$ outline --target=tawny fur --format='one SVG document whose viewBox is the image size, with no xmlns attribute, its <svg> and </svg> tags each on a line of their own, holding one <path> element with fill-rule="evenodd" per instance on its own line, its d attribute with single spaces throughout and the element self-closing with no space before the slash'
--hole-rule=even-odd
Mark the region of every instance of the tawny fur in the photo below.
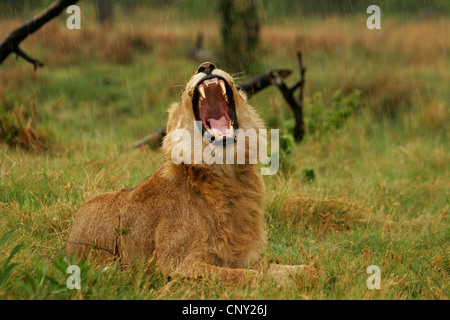
<svg viewBox="0 0 450 320">
<path fill-rule="evenodd" d="M 168 272 L 191 276 L 216 275 L 226 280 L 237 281 L 258 276 L 258 272 L 254 269 L 259 261 L 261 252 L 266 246 L 266 236 L 264 222 L 264 184 L 256 166 L 252 164 L 174 164 L 171 159 L 171 153 L 177 142 L 172 141 L 171 134 L 178 128 L 188 129 L 193 136 L 195 118 L 193 113 L 192 98 L 195 86 L 204 74 L 196 73 L 187 84 L 180 95 L 179 102 L 170 107 L 166 138 L 163 143 L 163 149 L 166 159 L 159 169 L 133 189 L 97 195 L 81 207 L 75 216 L 67 250 L 68 254 L 75 253 L 77 258 L 86 258 L 90 256 L 101 260 L 118 259 L 126 263 L 132 260 L 146 258 L 155 258 L 157 265 Z M 245 130 L 252 128 L 256 130 L 264 128 L 264 124 L 253 108 L 247 104 L 245 94 L 238 91 L 231 77 L 220 69 L 214 69 L 213 73 L 225 78 L 232 88 L 239 127 Z M 280 266 L 272 266 L 269 270 L 282 275 L 301 268 L 301 266 L 287 266 L 282 271 Z M 203 148 L 210 144 L 204 139 Z"/>
</svg>

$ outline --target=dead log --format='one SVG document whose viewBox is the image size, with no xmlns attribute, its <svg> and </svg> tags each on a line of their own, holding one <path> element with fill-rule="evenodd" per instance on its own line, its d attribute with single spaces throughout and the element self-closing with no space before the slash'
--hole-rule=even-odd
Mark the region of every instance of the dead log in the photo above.
<svg viewBox="0 0 450 320">
<path fill-rule="evenodd" d="M 19 46 L 22 41 L 40 28 L 49 21 L 60 14 L 65 8 L 78 2 L 80 0 L 59 0 L 53 2 L 50 6 L 34 17 L 21 25 L 5 37 L 0 44 L 0 64 L 12 53 L 16 53 L 20 57 L 33 64 L 35 69 L 44 65 L 42 62 L 32 57 L 23 51 Z"/>
</svg>

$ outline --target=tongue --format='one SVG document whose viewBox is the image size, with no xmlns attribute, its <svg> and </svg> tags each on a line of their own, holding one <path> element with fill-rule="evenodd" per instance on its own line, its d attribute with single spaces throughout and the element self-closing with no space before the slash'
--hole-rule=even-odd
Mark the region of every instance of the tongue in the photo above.
<svg viewBox="0 0 450 320">
<path fill-rule="evenodd" d="M 225 116 L 222 116 L 219 120 L 213 119 L 212 118 L 208 120 L 210 124 L 211 131 L 216 132 L 220 135 L 226 135 L 228 127 L 228 123 Z"/>
</svg>

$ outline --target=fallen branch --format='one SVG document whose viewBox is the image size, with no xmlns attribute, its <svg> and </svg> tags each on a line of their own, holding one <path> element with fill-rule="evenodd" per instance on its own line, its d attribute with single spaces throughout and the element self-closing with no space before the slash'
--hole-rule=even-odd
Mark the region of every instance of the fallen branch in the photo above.
<svg viewBox="0 0 450 320">
<path fill-rule="evenodd" d="M 139 148 L 147 144 L 154 145 L 161 145 L 163 139 L 166 134 L 166 126 L 164 126 L 157 132 L 150 134 L 132 145 L 132 148 Z"/>
<path fill-rule="evenodd" d="M 33 64 L 35 69 L 44 65 L 42 62 L 32 57 L 19 48 L 20 43 L 31 34 L 38 30 L 45 24 L 61 13 L 65 8 L 78 2 L 80 0 L 59 0 L 53 2 L 49 7 L 31 19 L 27 21 L 13 31 L 4 38 L 0 44 L 0 64 L 12 53 L 16 53 L 18 57 L 20 57 Z"/>
</svg>

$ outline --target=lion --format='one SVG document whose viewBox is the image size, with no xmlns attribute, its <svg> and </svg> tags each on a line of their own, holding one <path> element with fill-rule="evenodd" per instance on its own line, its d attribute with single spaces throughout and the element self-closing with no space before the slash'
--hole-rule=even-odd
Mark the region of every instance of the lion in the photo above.
<svg viewBox="0 0 450 320">
<path fill-rule="evenodd" d="M 256 164 L 213 163 L 195 162 L 194 155 L 183 155 L 184 162 L 176 164 L 173 160 L 173 152 L 179 143 L 171 137 L 178 129 L 183 129 L 193 136 L 196 130 L 202 130 L 202 151 L 213 143 L 216 151 L 226 147 L 237 148 L 239 137 L 236 133 L 237 129 L 246 130 L 250 129 L 259 130 L 266 126 L 255 110 L 248 104 L 245 93 L 237 87 L 230 75 L 209 62 L 201 64 L 180 93 L 179 101 L 170 107 L 165 136 L 162 146 L 165 159 L 161 166 L 149 177 L 144 180 L 135 188 L 97 195 L 80 207 L 74 218 L 67 249 L 67 255 L 75 254 L 78 259 L 90 257 L 104 261 L 112 259 L 125 263 L 138 259 L 155 259 L 156 265 L 169 274 L 176 274 L 186 277 L 218 277 L 223 280 L 237 282 L 259 278 L 263 273 L 273 275 L 279 282 L 299 271 L 309 269 L 305 266 L 287 266 L 271 264 L 262 272 L 260 266 L 261 253 L 268 246 L 264 218 L 265 186 Z"/>
</svg>

